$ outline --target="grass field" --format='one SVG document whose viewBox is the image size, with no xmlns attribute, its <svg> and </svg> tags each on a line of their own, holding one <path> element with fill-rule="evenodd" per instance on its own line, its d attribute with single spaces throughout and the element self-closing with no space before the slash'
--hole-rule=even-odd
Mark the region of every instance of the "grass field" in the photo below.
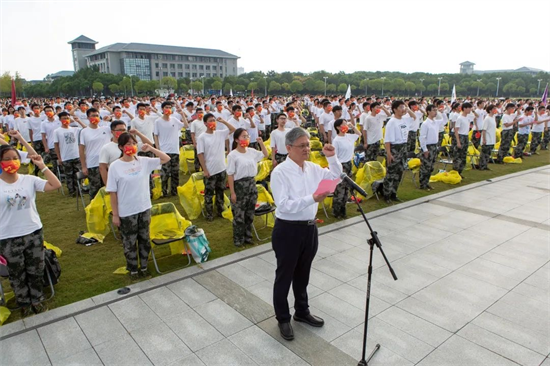
<svg viewBox="0 0 550 366">
<path fill-rule="evenodd" d="M 87 247 L 75 243 L 80 230 L 86 231 L 85 213 L 82 208 L 77 212 L 75 198 L 64 197 L 58 191 L 46 194 L 38 194 L 37 205 L 43 223 L 45 240 L 61 248 L 63 253 L 60 259 L 62 270 L 60 281 L 56 288 L 56 295 L 48 304 L 50 309 L 68 304 L 128 285 L 131 281 L 127 275 L 112 274 L 116 269 L 126 265 L 121 244 L 110 233 L 103 243 Z M 468 170 L 464 172 L 466 179 L 458 185 L 449 185 L 441 183 L 433 183 L 434 191 L 427 192 L 414 188 L 408 172 L 397 194 L 404 200 L 411 200 L 431 194 L 499 176 L 550 164 L 550 151 L 541 151 L 540 155 L 524 158 L 522 164 L 490 165 L 491 171 Z M 201 217 L 192 222 L 199 227 L 203 228 L 209 240 L 212 251 L 210 259 L 222 257 L 243 249 L 236 248 L 232 242 L 232 225 L 228 220 L 217 218 L 211 224 Z M 170 256 L 169 248 L 160 247 L 155 251 L 162 271 L 167 272 L 183 268 L 187 260 L 180 255 Z M 371 198 L 361 204 L 367 213 L 387 206 L 385 202 Z M 187 216 L 176 197 L 155 200 L 153 203 L 172 201 L 183 216 Z M 320 207 L 318 217 L 324 221 L 320 226 L 331 224 L 335 221 L 331 216 L 328 220 Z M 348 204 L 348 217 L 359 215 L 354 204 Z M 268 237 L 271 229 L 260 230 L 260 237 Z M 19 319 L 19 312 L 14 312 L 7 322 Z M 179 184 L 183 183 L 190 177 L 182 174 Z M 151 262 L 149 269 L 153 276 L 157 275 Z M 3 282 L 5 288 L 10 287 L 7 280 Z M 256 224 L 261 224 L 259 217 Z M 480 201 L 480 205 L 488 203 Z M 436 168 L 443 168 L 439 164 Z"/>
</svg>

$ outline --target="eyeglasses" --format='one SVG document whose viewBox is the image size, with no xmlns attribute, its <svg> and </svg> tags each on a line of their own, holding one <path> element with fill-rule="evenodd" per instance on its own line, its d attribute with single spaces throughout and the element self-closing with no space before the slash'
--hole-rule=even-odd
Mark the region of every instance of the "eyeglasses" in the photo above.
<svg viewBox="0 0 550 366">
<path fill-rule="evenodd" d="M 303 144 L 299 145 L 290 145 L 290 146 L 303 150 L 309 149 L 310 147 L 310 145 L 308 144 Z"/>
<path fill-rule="evenodd" d="M 114 132 L 126 132 L 126 128 L 125 130 L 114 130 Z"/>
</svg>

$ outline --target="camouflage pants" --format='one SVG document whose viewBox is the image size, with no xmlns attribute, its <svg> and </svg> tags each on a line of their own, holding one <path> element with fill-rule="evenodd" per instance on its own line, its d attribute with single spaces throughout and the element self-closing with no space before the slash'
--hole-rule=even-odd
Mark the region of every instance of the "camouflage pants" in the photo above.
<svg viewBox="0 0 550 366">
<path fill-rule="evenodd" d="M 81 169 L 81 164 L 79 159 L 75 158 L 67 161 L 63 161 L 63 167 L 65 174 L 67 186 L 69 194 L 74 194 L 77 190 L 77 186 L 76 175 Z"/>
<path fill-rule="evenodd" d="M 377 161 L 380 149 L 380 141 L 377 141 L 371 144 L 368 144 L 365 154 L 365 158 L 367 162 L 370 161 Z"/>
<path fill-rule="evenodd" d="M 439 148 L 442 144 L 444 137 L 444 133 L 446 132 L 442 131 L 438 133 L 438 141 L 437 145 Z"/>
<path fill-rule="evenodd" d="M 467 157 L 467 153 L 469 144 L 468 139 L 468 135 L 459 135 L 459 141 L 461 145 L 460 149 L 457 145 L 455 152 L 455 155 L 453 159 L 453 169 L 461 174 L 464 169 L 466 163 Z"/>
<path fill-rule="evenodd" d="M 473 132 L 472 130 L 472 136 L 471 140 L 474 147 L 479 150 L 479 148 L 481 137 L 481 131 L 474 130 Z M 480 134 L 479 137 L 476 137 L 477 132 L 478 133 Z"/>
<path fill-rule="evenodd" d="M 528 142 L 529 134 L 518 134 L 517 137 L 518 141 L 516 146 L 514 150 L 514 158 L 522 157 L 525 147 Z"/>
<path fill-rule="evenodd" d="M 393 160 L 387 167 L 386 175 L 383 182 L 383 188 L 384 196 L 387 200 L 392 197 L 396 197 L 398 188 L 402 178 L 405 162 L 406 162 L 407 144 L 391 144 L 391 155 L 393 156 Z"/>
<path fill-rule="evenodd" d="M 530 151 L 531 153 L 535 153 L 538 147 L 541 143 L 542 132 L 532 132 L 532 137 Z"/>
<path fill-rule="evenodd" d="M 231 207 L 233 215 L 233 241 L 235 245 L 239 246 L 243 244 L 245 240 L 252 240 L 252 226 L 254 218 L 255 206 L 258 198 L 258 194 L 254 177 L 249 177 L 234 181 L 234 188 L 236 196 L 236 203 L 231 203 Z"/>
<path fill-rule="evenodd" d="M 104 185 L 99 171 L 99 167 L 96 167 L 92 168 L 88 168 L 89 193 L 92 200 L 95 197 L 98 192 Z"/>
<path fill-rule="evenodd" d="M 194 148 L 194 166 L 195 172 L 197 172 L 201 171 L 201 167 L 197 152 L 196 145 Z"/>
<path fill-rule="evenodd" d="M 424 153 L 420 154 L 421 165 L 419 174 L 420 188 L 423 189 L 427 188 L 429 184 L 429 180 L 432 173 L 437 155 L 438 148 L 436 143 L 427 145 L 428 157 L 425 157 Z"/>
<path fill-rule="evenodd" d="M 278 164 L 279 164 L 285 161 L 287 157 L 287 154 L 280 154 L 276 153 L 275 155 L 275 159 L 277 163 Z"/>
<path fill-rule="evenodd" d="M 151 250 L 150 235 L 151 209 L 147 209 L 147 210 L 137 214 L 125 217 L 120 217 L 120 230 L 127 266 L 126 265 L 127 270 L 134 273 L 138 271 L 138 254 L 139 252 L 140 266 L 142 270 L 147 268 L 149 254 Z"/>
<path fill-rule="evenodd" d="M 542 148 L 544 149 L 548 149 L 548 145 L 550 142 L 550 130 L 546 129 L 544 132 L 544 134 L 542 142 Z"/>
<path fill-rule="evenodd" d="M 45 165 L 46 164 L 51 164 L 52 168 L 51 169 L 52 172 L 57 175 L 58 171 L 57 172 L 58 166 L 58 159 L 56 151 L 54 149 L 50 149 L 48 153 L 43 157 Z"/>
<path fill-rule="evenodd" d="M 450 156 L 453 157 L 454 157 L 456 153 L 456 149 L 457 143 L 456 136 L 453 132 L 451 135 L 451 141 Z"/>
<path fill-rule="evenodd" d="M 227 174 L 225 170 L 221 172 L 204 179 L 204 183 L 205 187 L 204 195 L 206 218 L 210 220 L 213 219 L 213 200 L 214 194 L 216 197 L 216 204 L 218 215 L 221 216 L 224 209 L 224 191 L 226 187 L 226 180 Z"/>
<path fill-rule="evenodd" d="M 41 140 L 39 141 L 33 141 L 32 144 L 33 147 L 36 152 L 44 158 L 45 152 L 44 146 L 42 141 Z M 37 166 L 35 166 L 34 171 L 34 175 L 37 176 L 38 176 L 38 172 L 40 171 Z"/>
<path fill-rule="evenodd" d="M 30 234 L 18 237 L 0 240 L 0 253 L 7 261 L 10 283 L 19 306 L 27 306 L 41 302 L 43 298 L 44 260 L 43 233 L 42 228 Z"/>
<path fill-rule="evenodd" d="M 501 135 L 500 147 L 499 148 L 497 161 L 501 163 L 503 162 L 503 158 L 509 155 L 510 145 L 514 135 L 513 129 L 508 129 L 510 130 L 502 130 Z"/>
<path fill-rule="evenodd" d="M 346 216 L 346 204 L 349 197 L 350 190 L 348 185 L 344 182 L 340 182 L 337 186 L 333 195 L 333 199 L 332 208 L 334 217 L 342 216 Z M 342 167 L 343 171 L 350 177 L 352 176 L 352 167 L 351 162 L 342 163 Z"/>
<path fill-rule="evenodd" d="M 494 145 L 482 145 L 481 149 L 480 160 L 480 169 L 484 169 L 487 168 L 488 161 L 489 161 L 491 156 Z"/>
<path fill-rule="evenodd" d="M 417 131 L 409 131 L 408 135 L 408 139 L 407 143 L 408 147 L 407 151 L 410 152 L 415 152 L 416 148 L 417 135 Z"/>
<path fill-rule="evenodd" d="M 170 157 L 170 161 L 162 165 L 161 174 L 162 188 L 162 192 L 164 196 L 168 196 L 168 181 L 171 177 L 171 187 L 170 194 L 177 197 L 177 188 L 179 184 L 179 154 L 166 154 Z"/>
</svg>

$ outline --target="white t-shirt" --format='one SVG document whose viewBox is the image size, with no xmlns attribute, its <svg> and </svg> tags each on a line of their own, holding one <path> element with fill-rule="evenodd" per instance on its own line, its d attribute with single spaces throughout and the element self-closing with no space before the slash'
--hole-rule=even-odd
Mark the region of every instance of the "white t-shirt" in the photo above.
<svg viewBox="0 0 550 366">
<path fill-rule="evenodd" d="M 496 122 L 495 118 L 490 116 L 486 116 L 483 122 L 482 129 L 485 133 L 486 140 L 485 141 L 486 145 L 494 145 L 496 142 Z"/>
<path fill-rule="evenodd" d="M 524 116 L 524 118 L 520 121 L 518 123 L 518 134 L 524 134 L 528 135 L 529 134 L 531 129 L 531 125 L 523 126 L 525 127 L 520 127 L 521 124 L 530 123 L 534 121 L 534 117 L 532 116 Z"/>
<path fill-rule="evenodd" d="M 43 116 L 36 117 L 32 115 L 29 119 L 29 129 L 31 129 L 33 133 L 33 142 L 36 141 L 40 141 L 42 140 L 41 129 L 41 125 L 44 120 Z"/>
<path fill-rule="evenodd" d="M 234 118 L 236 117 L 231 117 L 228 121 L 228 123 L 232 125 L 235 129 L 241 128 L 249 130 L 248 129 L 250 128 L 250 124 L 248 120 L 243 117 L 239 117 L 239 119 Z M 229 140 L 229 145 L 231 148 L 233 141 L 233 134 L 229 134 L 228 138 Z"/>
<path fill-rule="evenodd" d="M 140 117 L 136 117 L 130 122 L 130 126 L 146 136 L 149 140 L 153 141 L 153 136 L 154 122 L 158 117 L 155 115 L 145 116 L 143 120 Z M 142 140 L 138 137 L 138 142 Z"/>
<path fill-rule="evenodd" d="M 195 141 L 197 140 L 199 136 L 206 132 L 207 128 L 203 121 L 199 120 L 196 120 L 192 123 L 191 124 L 190 129 L 191 133 L 195 135 Z"/>
<path fill-rule="evenodd" d="M 267 109 L 262 109 L 261 113 L 260 113 L 263 119 L 264 125 L 265 126 L 271 126 L 271 114 L 269 110 Z M 260 129 L 261 131 L 261 128 Z"/>
<path fill-rule="evenodd" d="M 204 133 L 197 139 L 197 154 L 204 154 L 205 164 L 210 175 L 218 174 L 226 169 L 225 160 L 225 140 L 229 134 L 229 129 L 224 130 L 215 130 L 212 134 L 208 133 Z"/>
<path fill-rule="evenodd" d="M 372 144 L 378 142 L 382 139 L 382 134 L 384 122 L 387 117 L 388 116 L 384 114 L 380 113 L 373 117 L 372 114 L 369 114 L 365 122 L 366 122 L 367 144 Z"/>
<path fill-rule="evenodd" d="M 256 129 L 260 131 L 265 131 L 265 123 L 262 121 L 266 120 L 264 116 L 261 116 L 262 118 L 257 114 L 256 113 L 253 117 L 254 124 L 256 125 Z"/>
<path fill-rule="evenodd" d="M 359 125 L 364 126 L 365 126 L 367 118 L 370 116 L 371 116 L 371 114 L 367 112 L 362 112 L 359 119 Z"/>
<path fill-rule="evenodd" d="M 14 183 L 10 184 L 0 179 L 0 221 L 2 225 L 0 232 L 0 240 L 25 236 L 43 227 L 35 204 L 36 191 L 43 192 L 47 181 L 32 175 L 18 174 L 18 180 Z"/>
<path fill-rule="evenodd" d="M 99 164 L 106 164 L 109 166 L 115 161 L 121 157 L 122 153 L 118 146 L 118 144 L 112 141 L 110 141 L 110 142 L 106 144 L 101 148 L 99 158 Z"/>
<path fill-rule="evenodd" d="M 29 131 L 31 127 L 30 126 L 30 119 L 27 117 L 24 118 L 20 117 L 14 120 L 15 127 L 15 130 L 19 131 L 21 135 L 25 141 L 30 142 L 30 135 Z"/>
<path fill-rule="evenodd" d="M 270 133 L 270 145 L 271 149 L 276 148 L 276 153 L 278 154 L 287 155 L 288 153 L 287 149 L 286 148 L 286 134 L 291 130 L 287 129 L 286 128 L 283 132 L 278 129 L 275 130 Z"/>
<path fill-rule="evenodd" d="M 88 118 L 87 117 L 86 112 L 83 112 L 79 109 L 74 112 L 74 116 L 78 117 L 82 123 L 86 125 L 87 126 L 89 126 L 90 123 Z"/>
<path fill-rule="evenodd" d="M 111 137 L 111 133 L 110 128 L 106 127 L 102 127 L 92 128 L 88 127 L 83 129 L 80 134 L 80 144 L 85 146 L 86 164 L 86 168 L 93 168 L 99 166 L 99 157 L 101 149 L 104 145 L 110 142 Z"/>
<path fill-rule="evenodd" d="M 213 112 L 213 116 L 214 115 L 216 119 L 221 117 L 224 121 L 230 121 L 228 120 L 232 118 L 232 115 L 230 111 L 224 108 L 221 113 L 217 111 Z M 217 120 L 216 127 L 217 130 L 221 130 L 228 129 L 224 124 L 218 121 Z"/>
<path fill-rule="evenodd" d="M 245 153 L 241 153 L 235 149 L 230 152 L 227 157 L 227 175 L 234 175 L 234 180 L 237 180 L 248 177 L 255 177 L 257 173 L 257 163 L 261 161 L 264 157 L 263 153 L 257 150 L 251 148 L 247 148 Z"/>
<path fill-rule="evenodd" d="M 323 126 L 326 130 L 327 125 L 329 122 L 334 120 L 334 116 L 332 112 L 328 113 L 324 112 L 319 118 L 319 124 Z"/>
<path fill-rule="evenodd" d="M 460 115 L 457 119 L 455 123 L 455 130 L 458 129 L 459 136 L 460 135 L 468 135 L 468 134 L 470 130 L 470 120 L 468 116 L 466 116 Z"/>
<path fill-rule="evenodd" d="M 403 144 L 407 142 L 408 138 L 408 120 L 404 118 L 399 119 L 392 117 L 386 125 L 384 140 L 384 143 L 397 144 Z"/>
<path fill-rule="evenodd" d="M 483 125 L 484 120 L 487 115 L 487 112 L 483 109 L 476 109 L 475 111 L 478 116 L 476 121 L 475 115 L 474 117 L 474 121 L 473 128 L 472 128 L 474 131 L 479 130 L 481 130 Z M 479 128 L 476 128 L 476 124 L 477 122 L 477 127 Z"/>
<path fill-rule="evenodd" d="M 61 127 L 61 122 L 58 120 L 54 120 L 53 122 L 47 121 L 49 120 L 44 120 L 41 125 L 41 133 L 45 134 L 46 135 L 47 143 L 49 149 L 54 149 L 53 133 L 56 129 Z"/>
<path fill-rule="evenodd" d="M 502 117 L 501 122 L 502 130 L 509 130 L 513 128 L 513 125 L 511 125 L 507 127 L 506 128 L 505 123 L 512 123 L 513 121 L 516 117 L 516 113 L 512 113 L 514 114 L 504 114 Z"/>
<path fill-rule="evenodd" d="M 53 138 L 55 143 L 59 144 L 60 156 L 59 158 L 64 162 L 70 160 L 79 158 L 78 140 L 79 128 L 71 127 L 67 128 L 60 127 L 54 131 Z"/>
<path fill-rule="evenodd" d="M 173 117 L 169 117 L 171 118 L 167 121 L 162 118 L 158 118 L 155 122 L 153 131 L 154 135 L 158 136 L 159 146 L 158 148 L 162 151 L 168 154 L 179 154 L 179 144 L 181 133 L 181 129 L 185 126 L 182 122 L 177 119 Z"/>
<path fill-rule="evenodd" d="M 118 200 L 118 209 L 119 217 L 125 217 L 137 214 L 143 212 L 152 207 L 151 203 L 149 187 L 149 179 L 151 172 L 157 168 L 160 163 L 160 159 L 137 156 L 136 159 L 130 162 L 125 162 L 118 159 L 109 166 L 106 192 L 116 192 Z"/>
<path fill-rule="evenodd" d="M 356 134 L 347 134 L 346 132 L 345 136 L 341 136 L 337 135 L 333 137 L 332 143 L 335 149 L 337 158 L 342 163 L 350 162 L 353 157 L 354 149 L 354 144 L 360 136 Z"/>
<path fill-rule="evenodd" d="M 540 123 L 532 125 L 532 132 L 537 132 L 537 133 L 545 131 L 544 130 L 545 123 L 543 122 L 544 123 Z M 543 121 L 547 119 L 548 118 L 548 114 L 544 113 L 546 114 L 540 114 L 538 117 L 538 121 Z"/>
</svg>

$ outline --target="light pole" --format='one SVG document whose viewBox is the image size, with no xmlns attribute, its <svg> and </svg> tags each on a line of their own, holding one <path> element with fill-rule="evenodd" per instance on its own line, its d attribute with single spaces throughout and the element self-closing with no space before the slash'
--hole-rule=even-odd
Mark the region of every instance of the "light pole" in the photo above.
<svg viewBox="0 0 550 366">
<path fill-rule="evenodd" d="M 477 97 L 479 97 L 480 81 L 481 83 L 482 79 L 477 79 L 477 84 L 478 82 L 477 87 Z"/>
<path fill-rule="evenodd" d="M 204 96 L 204 76 L 205 75 L 201 74 L 200 79 L 201 79 L 202 89 L 202 96 Z"/>
<path fill-rule="evenodd" d="M 438 96 L 440 96 L 440 92 L 441 84 L 442 77 L 438 77 L 439 82 L 438 83 Z"/>
<path fill-rule="evenodd" d="M 498 97 L 499 88 L 499 84 L 501 79 L 501 77 L 498 77 L 496 78 L 497 82 L 496 97 Z"/>
<path fill-rule="evenodd" d="M 324 81 L 324 86 L 325 90 L 324 94 L 326 97 L 327 82 L 328 77 L 323 77 Z"/>
<path fill-rule="evenodd" d="M 538 81 L 537 94 L 538 97 L 540 91 L 540 87 L 541 81 L 544 79 L 539 79 L 536 81 Z"/>
<path fill-rule="evenodd" d="M 267 76 L 265 76 L 263 77 L 265 81 L 265 84 L 264 93 L 267 98 Z"/>
<path fill-rule="evenodd" d="M 421 84 L 423 88 L 423 81 L 426 80 L 422 78 L 420 79 L 421 83 Z M 422 87 L 420 90 L 420 95 L 422 98 Z"/>
<path fill-rule="evenodd" d="M 381 77 L 382 83 L 382 88 L 381 95 L 383 98 L 384 92 L 384 84 L 386 77 Z"/>
<path fill-rule="evenodd" d="M 366 81 L 365 85 L 366 89 L 365 96 L 368 96 L 368 84 L 369 78 L 367 78 Z"/>
</svg>

